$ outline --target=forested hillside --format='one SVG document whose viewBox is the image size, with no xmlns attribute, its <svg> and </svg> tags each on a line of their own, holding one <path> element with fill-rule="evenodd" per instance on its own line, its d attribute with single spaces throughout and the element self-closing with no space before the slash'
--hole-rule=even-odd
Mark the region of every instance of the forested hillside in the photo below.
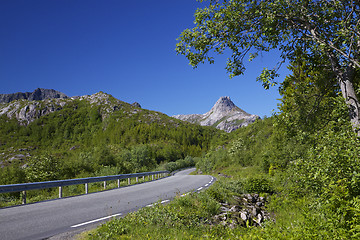
<svg viewBox="0 0 360 240">
<path fill-rule="evenodd" d="M 39 114 L 27 124 L 15 118 L 16 114 L 10 115 L 11 119 L 4 113 L 0 118 L 0 159 L 1 163 L 0 176 L 0 184 L 7 184 L 34 181 L 40 181 L 100 175 L 147 171 L 152 170 L 165 163 L 191 156 L 195 157 L 200 156 L 207 151 L 212 141 L 216 140 L 215 136 L 220 136 L 222 132 L 216 129 L 189 124 L 169 117 L 164 114 L 140 108 L 118 100 L 109 95 L 100 93 L 89 96 L 61 100 L 63 106 L 57 110 L 43 115 Z M 19 105 L 18 111 L 30 104 L 34 105 L 41 110 L 53 105 L 55 100 L 33 101 L 18 100 L 10 103 L 14 106 Z"/>
</svg>

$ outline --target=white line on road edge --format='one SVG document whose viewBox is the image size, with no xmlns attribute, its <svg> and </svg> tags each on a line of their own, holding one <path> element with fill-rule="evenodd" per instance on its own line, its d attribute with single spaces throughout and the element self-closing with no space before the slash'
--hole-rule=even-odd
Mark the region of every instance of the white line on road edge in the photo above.
<svg viewBox="0 0 360 240">
<path fill-rule="evenodd" d="M 163 204 L 167 202 L 170 202 L 170 200 L 164 200 L 160 202 L 160 204 Z M 157 204 L 159 203 L 155 203 L 153 204 L 146 205 L 146 207 L 152 207 Z"/>
<path fill-rule="evenodd" d="M 85 225 L 100 221 L 114 217 L 122 215 L 123 214 L 119 213 L 117 214 L 116 214 L 109 216 L 93 220 L 86 222 L 71 226 L 73 228 L 79 227 Z"/>
<path fill-rule="evenodd" d="M 185 193 L 180 196 L 181 197 L 183 197 L 191 193 L 189 192 L 187 193 Z"/>
</svg>

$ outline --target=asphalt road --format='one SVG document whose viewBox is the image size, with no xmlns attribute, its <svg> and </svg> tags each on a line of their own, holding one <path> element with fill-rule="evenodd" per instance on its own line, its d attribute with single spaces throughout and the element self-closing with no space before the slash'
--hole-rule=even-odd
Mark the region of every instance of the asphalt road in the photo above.
<svg viewBox="0 0 360 240">
<path fill-rule="evenodd" d="M 215 179 L 213 177 L 205 175 L 187 175 L 195 169 L 188 169 L 166 178 L 154 181 L 111 190 L 73 197 L 60 199 L 13 207 L 0 209 L 0 239 L 8 240 L 17 239 L 44 239 L 70 232 L 80 232 L 88 228 L 114 217 L 119 217 L 143 207 L 149 206 L 161 200 L 163 204 L 178 195 L 185 194 L 191 191 L 199 191 L 211 185 Z"/>
</svg>

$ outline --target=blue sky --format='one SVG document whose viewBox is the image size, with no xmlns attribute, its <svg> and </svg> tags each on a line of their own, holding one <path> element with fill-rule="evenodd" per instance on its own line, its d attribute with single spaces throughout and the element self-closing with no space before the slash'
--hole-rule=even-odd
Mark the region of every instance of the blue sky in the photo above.
<svg viewBox="0 0 360 240">
<path fill-rule="evenodd" d="M 203 64 L 193 70 L 184 56 L 176 55 L 175 51 L 176 39 L 184 29 L 193 27 L 194 11 L 207 3 L 200 3 L 195 0 L 133 0 L 129 1 L 113 0 L 0 0 L 0 93 L 7 93 L 32 91 L 38 87 L 58 90 L 70 96 L 91 94 L 101 91 L 108 93 L 121 100 L 131 103 L 137 101 L 145 108 L 162 112 L 169 115 L 207 112 L 220 96 L 230 96 L 235 104 L 249 113 L 268 117 L 277 106 L 279 95 L 276 87 L 265 91 L 256 79 L 264 67 L 272 67 L 277 61 L 276 53 L 268 54 L 248 64 L 245 75 L 230 79 L 225 69 L 226 56 L 217 56 L 213 65 Z M 288 73 L 287 68 L 282 68 L 281 79 Z"/>
</svg>

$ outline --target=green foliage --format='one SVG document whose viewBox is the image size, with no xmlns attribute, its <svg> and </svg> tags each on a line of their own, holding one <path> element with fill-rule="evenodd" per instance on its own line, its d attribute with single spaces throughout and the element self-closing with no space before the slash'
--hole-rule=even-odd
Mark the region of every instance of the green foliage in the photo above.
<svg viewBox="0 0 360 240">
<path fill-rule="evenodd" d="M 245 183 L 244 179 L 231 180 L 227 179 L 220 179 L 214 183 L 211 188 L 207 189 L 206 194 L 212 198 L 219 202 L 232 202 L 233 200 L 232 196 L 241 194 L 246 193 L 245 187 Z"/>
<path fill-rule="evenodd" d="M 251 177 L 246 180 L 244 188 L 245 191 L 251 193 L 273 193 L 274 191 L 271 181 L 268 178 L 264 177 Z"/>
<path fill-rule="evenodd" d="M 210 152 L 209 152 L 203 157 L 197 161 L 196 166 L 199 169 L 203 172 L 206 173 L 211 173 L 214 169 L 216 165 L 217 164 L 221 164 L 229 161 L 226 160 L 228 159 L 227 152 L 223 149 L 218 149 L 218 150 Z"/>
<path fill-rule="evenodd" d="M 195 163 L 200 159 L 198 158 L 193 158 L 190 156 L 186 156 L 186 158 L 184 159 L 180 159 L 174 162 L 170 162 L 164 165 L 165 170 L 172 172 L 176 170 L 186 168 L 195 166 Z"/>
<path fill-rule="evenodd" d="M 7 167 L 1 168 L 0 169 L 0 185 L 13 184 L 18 183 L 22 183 L 26 182 L 26 177 L 24 169 L 20 166 L 20 163 L 15 163 Z"/>
<path fill-rule="evenodd" d="M 140 146 L 136 146 L 131 149 L 131 154 L 130 161 L 132 165 L 135 172 L 141 172 L 146 171 L 155 167 L 155 161 L 150 158 L 150 156 L 149 149 L 144 145 L 138 145 Z"/>
<path fill-rule="evenodd" d="M 328 121 L 333 121 L 339 118 L 339 114 L 333 111 L 339 107 L 339 99 L 337 99 L 339 87 L 336 83 L 336 80 L 330 70 L 325 68 L 318 69 L 314 67 L 312 62 L 303 58 L 292 62 L 289 68 L 293 73 L 292 75 L 286 77 L 279 90 L 282 96 L 282 101 L 279 107 L 281 111 L 278 117 L 280 127 L 282 127 L 288 134 L 293 136 L 297 134 L 301 131 L 304 138 L 327 125 Z"/>
<path fill-rule="evenodd" d="M 34 157 L 28 162 L 28 166 L 25 170 L 26 176 L 28 181 L 31 182 L 38 182 L 56 180 L 59 178 L 59 167 L 58 160 L 52 156 L 48 155 L 43 155 L 45 156 L 38 157 Z"/>
</svg>

